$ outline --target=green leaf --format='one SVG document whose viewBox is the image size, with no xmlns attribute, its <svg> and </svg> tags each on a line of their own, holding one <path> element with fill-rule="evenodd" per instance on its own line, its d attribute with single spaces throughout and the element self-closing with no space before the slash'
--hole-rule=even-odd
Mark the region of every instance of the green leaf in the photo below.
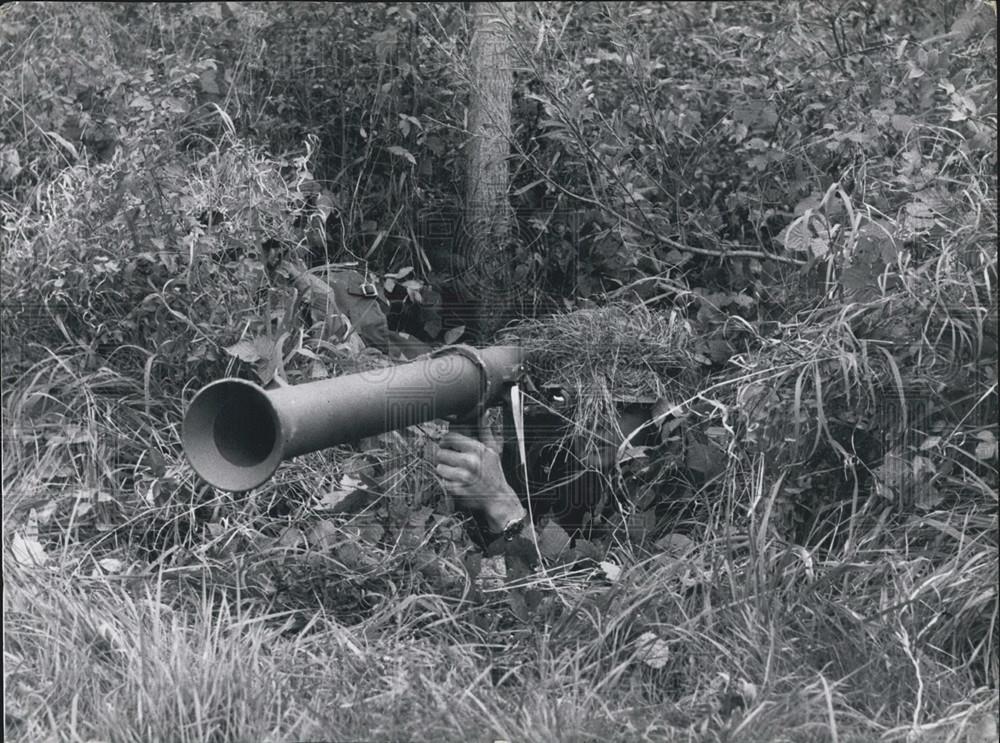
<svg viewBox="0 0 1000 743">
<path fill-rule="evenodd" d="M 20 162 L 18 151 L 12 147 L 8 147 L 0 151 L 0 183 L 9 184 L 13 182 L 23 169 Z"/>
<path fill-rule="evenodd" d="M 234 344 L 223 349 L 227 354 L 247 363 L 255 363 L 263 358 L 260 352 L 254 342 L 246 340 L 241 340 Z"/>
<path fill-rule="evenodd" d="M 671 658 L 671 653 L 668 644 L 661 639 L 653 632 L 647 631 L 636 640 L 636 658 L 651 668 L 658 669 L 664 668 Z"/>
<path fill-rule="evenodd" d="M 795 252 L 806 252 L 824 249 L 812 243 L 816 238 L 825 240 L 830 228 L 826 219 L 823 215 L 811 213 L 808 209 L 803 215 L 795 220 L 779 233 L 776 240 L 788 250 Z M 830 248 L 827 241 L 826 249 Z"/>
<path fill-rule="evenodd" d="M 978 460 L 989 460 L 996 456 L 998 447 L 997 441 L 991 431 L 983 431 L 976 435 L 980 440 L 975 449 L 975 455 Z"/>
<path fill-rule="evenodd" d="M 528 609 L 525 597 L 520 590 L 514 589 L 509 592 L 507 597 L 508 603 L 514 616 L 521 622 L 526 623 L 530 620 L 530 613 Z"/>
<path fill-rule="evenodd" d="M 622 568 L 616 564 L 606 561 L 599 562 L 600 569 L 602 570 L 607 580 L 613 583 L 618 581 L 622 573 Z"/>
<path fill-rule="evenodd" d="M 920 451 L 925 451 L 937 447 L 941 443 L 942 437 L 937 435 L 932 435 L 925 439 L 918 447 Z"/>
<path fill-rule="evenodd" d="M 540 552 L 543 557 L 550 560 L 559 557 L 563 552 L 569 548 L 570 538 L 564 529 L 553 521 L 549 521 L 538 536 L 538 543 Z"/>
<path fill-rule="evenodd" d="M 460 338 L 465 331 L 466 327 L 462 325 L 450 329 L 444 333 L 443 339 L 446 344 L 453 344 Z"/>
<path fill-rule="evenodd" d="M 397 280 L 401 280 L 410 274 L 414 270 L 412 266 L 407 266 L 392 273 L 388 273 L 384 274 L 384 278 L 389 278 Z"/>
<path fill-rule="evenodd" d="M 31 567 L 43 565 L 46 561 L 48 556 L 40 542 L 33 538 L 22 536 L 19 532 L 15 532 L 11 542 L 11 553 L 14 559 L 20 564 Z"/>
<path fill-rule="evenodd" d="M 696 543 L 688 537 L 679 533 L 672 533 L 663 537 L 656 541 L 655 546 L 657 552 L 674 558 L 685 557 L 697 547 Z"/>
<path fill-rule="evenodd" d="M 324 495 L 319 504 L 321 508 L 335 509 L 348 497 L 363 485 L 361 481 L 348 475 L 344 475 L 339 484 L 333 487 Z"/>
<path fill-rule="evenodd" d="M 541 184 L 546 182 L 546 178 L 540 178 L 518 189 L 511 194 L 514 197 L 520 196 L 536 187 Z"/>
<path fill-rule="evenodd" d="M 334 547 L 343 539 L 343 535 L 341 531 L 333 521 L 329 520 L 322 520 L 315 523 L 306 535 L 307 543 L 311 549 L 320 551 Z"/>
<path fill-rule="evenodd" d="M 686 454 L 686 464 L 689 469 L 701 473 L 709 478 L 713 476 L 722 470 L 722 453 L 714 447 L 697 442 L 690 442 Z"/>
<path fill-rule="evenodd" d="M 215 69 L 206 69 L 201 72 L 199 80 L 202 91 L 207 94 L 212 95 L 220 95 L 221 91 L 217 79 Z"/>
<path fill-rule="evenodd" d="M 829 253 L 830 243 L 825 237 L 816 237 L 809 240 L 809 251 L 817 258 L 821 258 L 825 256 Z"/>
<path fill-rule="evenodd" d="M 398 157 L 400 157 L 408 161 L 412 165 L 416 165 L 416 158 L 406 149 L 398 145 L 394 145 L 387 148 L 389 152 Z"/>
<path fill-rule="evenodd" d="M 796 217 L 801 216 L 808 211 L 813 211 L 819 208 L 823 199 L 823 194 L 817 192 L 813 192 L 801 200 L 794 206 L 793 213 Z"/>
<path fill-rule="evenodd" d="M 898 114 L 891 117 L 891 126 L 897 131 L 905 134 L 909 132 L 912 128 L 916 126 L 916 123 L 912 117 Z"/>
<path fill-rule="evenodd" d="M 280 533 L 274 544 L 275 547 L 291 550 L 297 548 L 303 541 L 305 536 L 301 530 L 293 526 L 288 526 Z"/>
<path fill-rule="evenodd" d="M 915 233 L 929 230 L 935 226 L 935 211 L 929 204 L 923 201 L 913 201 L 905 205 L 904 226 L 906 230 Z"/>
<path fill-rule="evenodd" d="M 57 142 L 71 154 L 75 159 L 80 157 L 74 145 L 56 131 L 48 131 L 44 133 Z"/>
</svg>

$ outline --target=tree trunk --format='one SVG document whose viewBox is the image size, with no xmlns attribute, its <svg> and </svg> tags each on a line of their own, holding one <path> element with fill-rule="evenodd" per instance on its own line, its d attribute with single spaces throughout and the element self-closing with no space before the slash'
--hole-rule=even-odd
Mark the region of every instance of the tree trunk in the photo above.
<svg viewBox="0 0 1000 743">
<path fill-rule="evenodd" d="M 515 2 L 473 3 L 473 35 L 471 45 L 472 84 L 469 111 L 470 138 L 467 150 L 463 239 L 458 247 L 461 253 L 463 293 L 476 310 L 477 335 L 483 342 L 505 322 L 512 290 L 512 252 L 510 246 L 513 217 L 508 199 L 509 173 L 508 169 L 511 135 L 511 105 L 513 82 L 509 29 L 514 16 Z"/>
</svg>

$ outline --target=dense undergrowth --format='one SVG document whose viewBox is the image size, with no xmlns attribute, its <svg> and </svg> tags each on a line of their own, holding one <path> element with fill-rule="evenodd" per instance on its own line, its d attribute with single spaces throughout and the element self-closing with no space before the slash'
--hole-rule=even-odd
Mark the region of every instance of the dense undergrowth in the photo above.
<svg viewBox="0 0 1000 743">
<path fill-rule="evenodd" d="M 508 23 L 516 72 L 511 199 L 517 218 L 506 334 L 533 348 L 538 381 L 567 387 L 578 432 L 598 433 L 616 401 L 647 405 L 653 415 L 641 438 L 618 447 L 610 507 L 574 541 L 551 520 L 539 525 L 542 569 L 479 554 L 443 498 L 428 457 L 438 427 L 427 426 L 300 458 L 252 494 L 225 495 L 196 480 L 178 446 L 182 409 L 198 386 L 226 374 L 298 382 L 393 361 L 307 313 L 278 261 L 305 267 L 350 262 L 384 292 L 391 325 L 430 346 L 460 339 L 483 280 L 458 245 L 468 22 L 460 5 L 12 4 L 0 9 L 0 139 L 5 735 L 20 740 L 907 740 L 978 741 L 995 739 L 998 673 L 996 138 L 996 14 L 992 4 L 856 2 L 815 3 L 541 4 Z"/>
</svg>

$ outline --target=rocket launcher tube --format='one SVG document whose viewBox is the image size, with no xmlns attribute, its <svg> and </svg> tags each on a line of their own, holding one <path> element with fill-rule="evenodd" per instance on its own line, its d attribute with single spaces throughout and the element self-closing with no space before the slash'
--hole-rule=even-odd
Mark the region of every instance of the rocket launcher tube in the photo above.
<svg viewBox="0 0 1000 743">
<path fill-rule="evenodd" d="M 504 389 L 521 376 L 524 353 L 517 346 L 500 346 L 480 349 L 459 346 L 445 348 L 430 357 L 404 364 L 298 385 L 266 390 L 251 382 L 238 379 L 221 379 L 202 388 L 189 405 L 182 426 L 182 444 L 194 470 L 213 486 L 229 491 L 245 491 L 260 485 L 272 476 L 281 462 L 296 456 L 438 418 L 465 419 L 498 402 Z"/>
</svg>

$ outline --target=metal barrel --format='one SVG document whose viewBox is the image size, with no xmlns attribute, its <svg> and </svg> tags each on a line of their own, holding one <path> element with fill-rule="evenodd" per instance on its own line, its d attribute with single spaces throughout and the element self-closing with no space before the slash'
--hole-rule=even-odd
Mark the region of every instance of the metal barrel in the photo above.
<svg viewBox="0 0 1000 743">
<path fill-rule="evenodd" d="M 404 364 L 292 386 L 267 390 L 242 379 L 224 379 L 208 384 L 197 393 L 186 411 L 182 428 L 182 442 L 188 460 L 199 475 L 215 487 L 229 491 L 246 491 L 268 480 L 282 461 L 303 454 L 438 418 L 463 418 L 498 401 L 502 388 L 520 376 L 524 354 L 516 345 L 485 348 L 453 347 L 431 357 Z"/>
</svg>

